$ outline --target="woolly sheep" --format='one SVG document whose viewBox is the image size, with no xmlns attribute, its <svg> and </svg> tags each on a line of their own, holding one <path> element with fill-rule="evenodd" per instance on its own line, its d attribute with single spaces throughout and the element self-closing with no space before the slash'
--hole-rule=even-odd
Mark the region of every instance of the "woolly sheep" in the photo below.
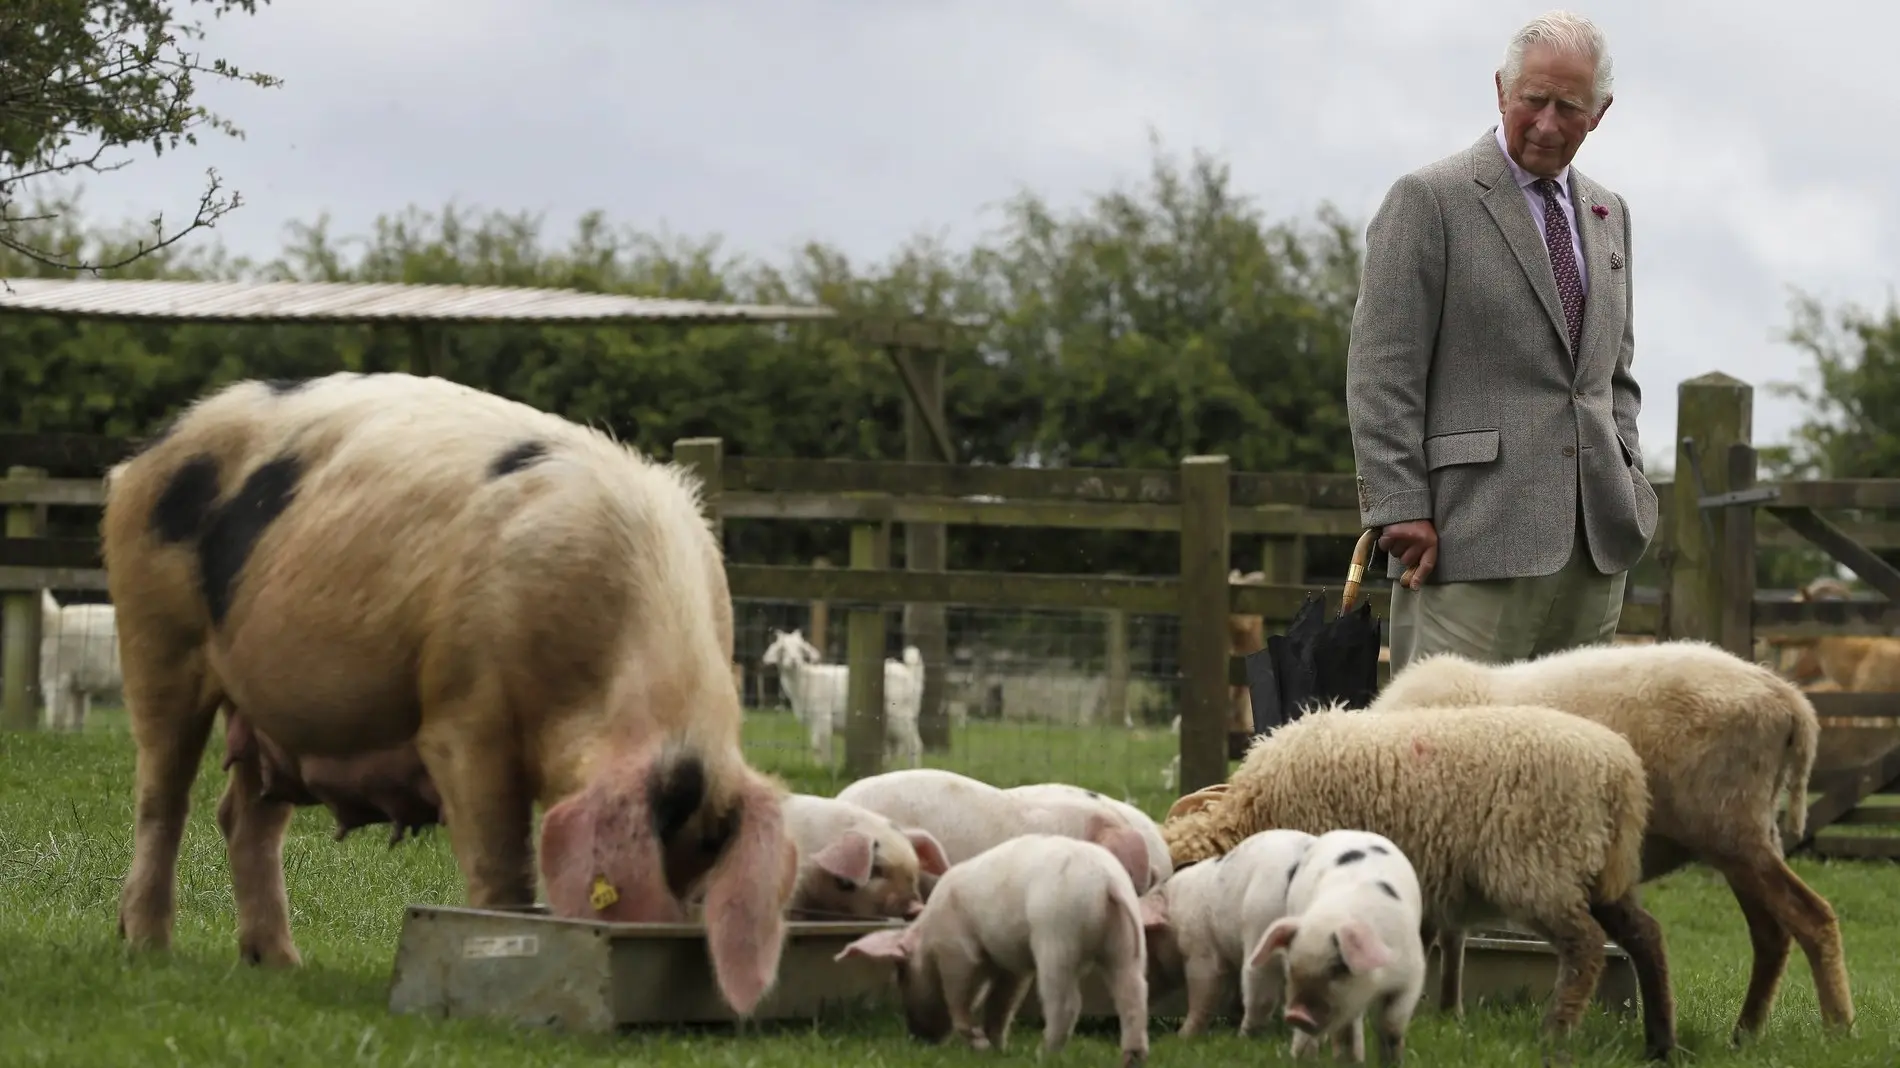
<svg viewBox="0 0 1900 1068">
<path fill-rule="evenodd" d="M 1676 640 L 1641 646 L 1588 646 L 1497 667 L 1448 654 L 1419 659 L 1392 679 L 1368 710 L 1374 712 L 1481 703 L 1549 705 L 1607 726 L 1626 737 L 1644 764 L 1652 797 L 1642 877 L 1650 880 L 1697 858 L 1724 874 L 1741 906 L 1754 946 L 1754 968 L 1736 1025 L 1737 1036 L 1756 1033 L 1767 1019 L 1793 938 L 1808 955 L 1824 1022 L 1847 1027 L 1854 1017 L 1838 923 L 1831 906 L 1803 882 L 1784 862 L 1782 834 L 1797 841 L 1805 831 L 1806 798 L 1820 727 L 1813 707 L 1797 687 L 1771 670 L 1704 642 Z M 1775 805 L 1782 794 L 1787 802 L 1777 831 Z"/>
<path fill-rule="evenodd" d="M 792 706 L 795 718 L 806 727 L 813 757 L 827 766 L 832 763 L 832 735 L 847 726 L 849 665 L 822 663 L 822 653 L 796 629 L 788 632 L 773 630 L 774 640 L 765 650 L 760 663 L 779 668 L 780 685 Z M 922 742 L 918 725 L 925 671 L 920 651 L 914 646 L 905 647 L 902 663 L 885 659 L 885 754 L 910 767 L 922 766 Z"/>
<path fill-rule="evenodd" d="M 1273 922 L 1285 915 L 1292 873 L 1317 836 L 1296 830 L 1274 829 L 1256 832 L 1211 862 L 1191 865 L 1149 891 L 1141 900 L 1152 974 L 1170 988 L 1186 983 L 1187 1011 L 1178 1033 L 1187 1038 L 1204 1032 L 1214 1014 L 1238 991 L 1243 1009 L 1239 1033 L 1252 1036 L 1268 1026 L 1272 1007 L 1280 996 L 1285 975 L 1277 963 L 1254 965 L 1248 959 Z"/>
<path fill-rule="evenodd" d="M 1163 827 L 1177 868 L 1216 857 L 1259 830 L 1285 827 L 1319 835 L 1343 827 L 1383 834 L 1400 848 L 1418 872 L 1427 930 L 1457 931 L 1489 917 L 1516 920 L 1548 939 L 1557 951 L 1559 979 L 1543 1024 L 1560 1035 L 1574 1029 L 1603 970 L 1605 930 L 1628 952 L 1638 972 L 1648 1052 L 1656 1057 L 1674 1048 L 1674 1012 L 1661 929 L 1637 901 L 1643 831 L 1650 801 L 1641 763 L 1628 742 L 1609 728 L 1557 710 L 1533 706 L 1441 708 L 1431 716 L 1368 715 L 1334 701 L 1255 740 L 1224 792 L 1209 795 L 1200 809 L 1172 817 Z"/>
<path fill-rule="evenodd" d="M 40 680 L 46 703 L 48 724 L 57 731 L 82 729 L 94 699 L 107 697 L 122 690 L 119 648 L 114 607 L 110 604 L 80 604 L 61 606 L 49 590 L 41 589 L 42 629 L 40 656 Z"/>
<path fill-rule="evenodd" d="M 197 400 L 157 440 L 108 475 L 103 551 L 119 622 L 127 704 L 138 749 L 133 859 L 120 896 L 120 932 L 135 947 L 170 945 L 176 860 L 200 755 L 221 701 L 290 756 L 349 757 L 412 744 L 437 791 L 470 906 L 522 907 L 535 901 L 534 803 L 544 807 L 538 858 L 552 912 L 620 921 L 683 920 L 686 895 L 703 895 L 712 968 L 727 1004 L 747 1016 L 775 980 L 798 853 L 782 822 L 783 785 L 747 766 L 740 749 L 740 697 L 731 682 L 732 610 L 719 544 L 699 508 L 695 478 L 552 414 L 435 378 L 344 373 L 302 382 L 241 381 Z M 232 872 L 241 955 L 268 965 L 301 963 L 290 933 L 280 853 L 292 806 L 262 797 L 253 761 L 234 763 L 220 811 Z"/>
<path fill-rule="evenodd" d="M 1119 1017 L 1123 1068 L 1138 1068 L 1149 1052 L 1146 953 L 1137 894 L 1126 870 L 1100 846 L 1060 836 L 1034 834 L 1017 837 L 950 869 L 920 916 L 908 928 L 867 933 L 841 950 L 834 959 L 861 957 L 893 963 L 911 1034 L 938 1043 L 954 1032 L 979 1051 L 1004 1051 L 1012 1019 L 1034 980 L 1044 1021 L 1043 1054 L 1060 1053 L 1073 1031 L 1083 1007 L 1080 977 L 1093 970 L 1105 979 Z"/>
</svg>

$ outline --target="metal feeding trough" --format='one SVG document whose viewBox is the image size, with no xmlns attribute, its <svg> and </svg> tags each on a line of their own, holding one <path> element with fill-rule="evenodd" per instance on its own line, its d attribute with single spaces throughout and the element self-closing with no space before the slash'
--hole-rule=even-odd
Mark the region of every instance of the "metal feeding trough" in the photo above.
<svg viewBox="0 0 1900 1068">
<path fill-rule="evenodd" d="M 544 908 L 504 911 L 413 905 L 407 909 L 389 988 L 391 1013 L 499 1020 L 578 1032 L 608 1032 L 625 1027 L 736 1022 L 718 993 L 700 925 L 602 923 L 551 917 Z M 898 1012 L 897 993 L 890 965 L 856 959 L 839 963 L 831 958 L 861 935 L 901 924 L 890 922 L 817 922 L 790 921 L 777 982 L 752 1015 L 758 1021 L 827 1020 L 873 1011 Z M 1546 998 L 1555 983 L 1555 951 L 1541 941 L 1510 935 L 1467 939 L 1464 984 L 1467 1010 L 1481 1001 Z M 1629 1012 L 1638 1004 L 1634 973 L 1627 955 L 1612 944 L 1596 1000 L 1614 1012 Z M 1099 977 L 1083 981 L 1084 1017 L 1113 1017 L 1113 1006 Z M 1177 1018 L 1185 1014 L 1184 989 L 1153 991 L 1150 1015 Z M 1436 1005 L 1437 955 L 1430 954 L 1423 1012 Z M 1020 1019 L 1039 1019 L 1033 986 L 1021 1009 Z"/>
</svg>

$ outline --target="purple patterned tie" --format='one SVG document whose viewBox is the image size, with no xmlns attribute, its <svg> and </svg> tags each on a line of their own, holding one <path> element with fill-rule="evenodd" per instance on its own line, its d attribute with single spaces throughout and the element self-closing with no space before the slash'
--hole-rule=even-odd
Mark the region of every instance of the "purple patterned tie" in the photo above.
<svg viewBox="0 0 1900 1068">
<path fill-rule="evenodd" d="M 1556 198 L 1558 190 L 1555 181 L 1541 177 L 1532 185 L 1544 198 L 1545 239 L 1566 320 L 1570 350 L 1573 356 L 1578 352 L 1583 321 L 1584 289 L 1573 251 L 1569 226 Z"/>
</svg>

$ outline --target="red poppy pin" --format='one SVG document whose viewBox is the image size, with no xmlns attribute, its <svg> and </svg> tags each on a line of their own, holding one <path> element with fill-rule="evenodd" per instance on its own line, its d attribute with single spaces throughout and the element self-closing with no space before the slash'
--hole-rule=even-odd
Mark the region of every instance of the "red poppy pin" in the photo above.
<svg viewBox="0 0 1900 1068">
<path fill-rule="evenodd" d="M 1598 218 L 1607 218 L 1609 211 L 1606 205 L 1597 204 L 1592 206 L 1592 211 Z"/>
</svg>

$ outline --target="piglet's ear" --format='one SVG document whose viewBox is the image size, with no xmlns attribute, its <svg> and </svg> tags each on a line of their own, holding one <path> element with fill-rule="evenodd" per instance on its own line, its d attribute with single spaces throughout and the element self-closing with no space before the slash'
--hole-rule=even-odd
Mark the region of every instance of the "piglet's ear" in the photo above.
<svg viewBox="0 0 1900 1068">
<path fill-rule="evenodd" d="M 928 831 L 920 828 L 907 828 L 903 832 L 911 843 L 918 857 L 920 870 L 933 875 L 941 875 L 948 870 L 950 863 L 940 841 Z"/>
<path fill-rule="evenodd" d="M 1284 951 L 1290 944 L 1297 933 L 1300 921 L 1294 917 L 1283 917 L 1270 925 L 1250 955 L 1248 965 L 1256 967 L 1265 965 L 1275 952 Z"/>
<path fill-rule="evenodd" d="M 1355 920 L 1343 924 L 1336 935 L 1342 957 L 1348 968 L 1355 974 L 1366 974 L 1388 963 L 1392 958 L 1391 951 L 1373 930 L 1363 922 Z"/>
<path fill-rule="evenodd" d="M 1169 926 L 1170 919 L 1166 899 L 1159 893 L 1152 892 L 1139 898 L 1141 922 L 1145 930 L 1163 929 Z"/>
<path fill-rule="evenodd" d="M 909 929 L 901 930 L 881 930 L 863 936 L 849 944 L 834 957 L 834 962 L 856 957 L 883 961 L 902 962 L 909 956 L 909 941 L 905 936 Z"/>
<path fill-rule="evenodd" d="M 873 864 L 873 843 L 869 837 L 858 831 L 848 831 L 812 856 L 812 861 L 819 869 L 837 878 L 845 880 L 860 887 L 869 880 Z"/>
</svg>

